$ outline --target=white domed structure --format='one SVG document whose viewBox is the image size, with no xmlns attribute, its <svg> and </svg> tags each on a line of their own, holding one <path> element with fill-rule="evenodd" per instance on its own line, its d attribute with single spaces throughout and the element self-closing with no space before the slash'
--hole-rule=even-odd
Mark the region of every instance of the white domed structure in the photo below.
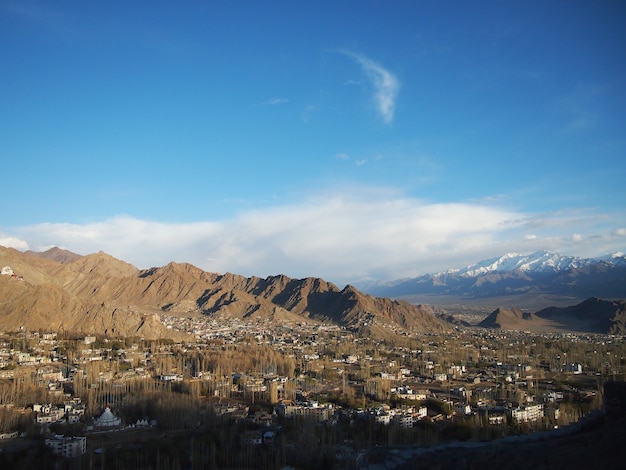
<svg viewBox="0 0 626 470">
<path fill-rule="evenodd" d="M 115 416 L 111 411 L 109 407 L 106 407 L 102 415 L 94 420 L 94 426 L 99 427 L 115 427 L 121 425 L 121 419 Z"/>
</svg>

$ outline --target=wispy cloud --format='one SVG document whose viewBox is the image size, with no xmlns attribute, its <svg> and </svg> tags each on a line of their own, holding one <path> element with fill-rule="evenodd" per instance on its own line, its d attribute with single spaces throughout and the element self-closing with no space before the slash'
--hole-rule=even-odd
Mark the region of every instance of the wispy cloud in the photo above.
<svg viewBox="0 0 626 470">
<path fill-rule="evenodd" d="M 600 118 L 598 111 L 598 101 L 605 95 L 605 90 L 602 86 L 578 84 L 573 90 L 557 99 L 555 106 L 560 118 L 565 120 L 561 131 L 564 133 L 572 133 L 587 132 L 593 129 L 597 125 Z"/>
<path fill-rule="evenodd" d="M 302 118 L 305 123 L 308 123 L 309 120 L 311 115 L 315 112 L 319 110 L 319 108 L 313 105 L 306 105 L 302 113 Z"/>
<path fill-rule="evenodd" d="M 462 266 L 511 251 L 528 253 L 540 249 L 549 249 L 571 255 L 594 256 L 624 250 L 624 216 L 617 217 L 612 228 L 597 221 L 590 225 L 566 226 L 561 230 L 539 222 L 539 218 L 549 219 L 552 214 L 537 216 L 486 203 L 429 203 L 400 195 L 392 191 L 349 188 L 343 193 L 318 194 L 298 203 L 245 212 L 232 219 L 178 224 L 148 221 L 128 216 L 120 216 L 93 223 L 79 224 L 60 223 L 29 225 L 0 233 L 0 244 L 21 249 L 44 250 L 55 245 L 83 254 L 102 250 L 142 268 L 164 265 L 170 261 L 189 262 L 208 271 L 264 276 L 281 273 L 294 277 L 318 276 L 340 284 L 366 277 L 393 279 Z"/>
<path fill-rule="evenodd" d="M 346 153 L 340 153 L 335 155 L 335 158 L 345 161 L 350 161 L 351 159 L 350 155 Z M 354 165 L 358 166 L 362 166 L 366 164 L 368 159 L 362 158 L 360 159 L 353 160 Z"/>
<path fill-rule="evenodd" d="M 400 83 L 394 74 L 384 68 L 376 62 L 365 56 L 348 51 L 343 50 L 342 53 L 352 58 L 359 63 L 374 87 L 374 99 L 378 112 L 386 123 L 389 124 L 393 121 L 394 116 L 396 99 L 400 88 Z"/>
<path fill-rule="evenodd" d="M 259 103 L 254 104 L 256 105 L 254 106 L 262 106 L 266 105 L 273 106 L 285 104 L 289 102 L 289 100 L 285 98 L 275 97 Z"/>
</svg>

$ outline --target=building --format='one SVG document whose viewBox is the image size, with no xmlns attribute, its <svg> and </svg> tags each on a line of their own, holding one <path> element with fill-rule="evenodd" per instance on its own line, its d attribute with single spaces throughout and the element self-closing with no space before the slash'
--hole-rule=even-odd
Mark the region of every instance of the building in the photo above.
<svg viewBox="0 0 626 470">
<path fill-rule="evenodd" d="M 65 410 L 56 406 L 49 404 L 33 404 L 33 410 L 36 415 L 35 422 L 38 424 L 49 424 L 61 421 L 65 415 Z"/>
<path fill-rule="evenodd" d="M 316 403 L 310 403 L 306 406 L 290 404 L 287 400 L 286 402 L 280 403 L 276 406 L 276 411 L 279 416 L 287 417 L 300 418 L 308 421 L 321 422 L 328 420 L 332 417 L 334 411 L 330 405 L 320 406 Z"/>
<path fill-rule="evenodd" d="M 391 421 L 391 416 L 388 412 L 382 411 L 378 411 L 373 413 L 374 421 L 377 423 L 385 425 L 389 425 Z"/>
<path fill-rule="evenodd" d="M 85 336 L 84 339 L 84 344 L 89 345 L 95 343 L 96 339 L 96 337 L 94 336 Z"/>
<path fill-rule="evenodd" d="M 416 409 L 414 414 L 413 416 L 414 420 L 419 420 L 424 418 L 427 417 L 428 413 L 428 408 L 425 406 L 420 406 L 420 407 Z"/>
<path fill-rule="evenodd" d="M 533 405 L 523 405 L 516 408 L 510 410 L 511 416 L 513 419 L 519 423 L 526 422 L 534 421 L 538 419 L 543 418 L 544 414 L 544 404 L 535 404 Z"/>
<path fill-rule="evenodd" d="M 14 273 L 11 267 L 10 266 L 6 266 L 1 268 L 0 273 L 2 275 L 7 275 L 12 276 Z"/>
<path fill-rule="evenodd" d="M 45 445 L 51 448 L 53 453 L 56 455 L 69 458 L 86 454 L 86 437 L 66 437 L 62 435 L 55 435 L 54 437 L 45 439 Z"/>
<path fill-rule="evenodd" d="M 119 426 L 121 425 L 121 419 L 115 416 L 111 411 L 109 407 L 106 407 L 104 411 L 101 416 L 100 416 L 94 420 L 94 426 L 99 427 L 103 427 L 107 428 Z"/>
<path fill-rule="evenodd" d="M 413 417 L 412 415 L 407 413 L 408 414 L 395 414 L 393 417 L 393 422 L 403 428 L 412 428 L 413 426 Z"/>
<path fill-rule="evenodd" d="M 565 364 L 564 363 L 562 371 L 567 373 L 567 372 L 575 374 L 582 374 L 583 370 L 583 366 L 579 363 L 568 363 L 570 364 Z"/>
</svg>

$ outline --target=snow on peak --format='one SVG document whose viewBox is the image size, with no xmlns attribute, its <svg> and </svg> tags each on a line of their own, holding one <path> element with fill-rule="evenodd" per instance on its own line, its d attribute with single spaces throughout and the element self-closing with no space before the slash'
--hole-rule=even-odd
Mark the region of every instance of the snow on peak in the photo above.
<svg viewBox="0 0 626 470">
<path fill-rule="evenodd" d="M 526 272 L 552 272 L 566 269 L 577 268 L 591 264 L 595 260 L 562 255 L 547 250 L 543 250 L 527 255 L 523 255 L 516 253 L 509 253 L 497 258 L 488 259 L 467 267 L 458 271 L 458 274 L 465 276 L 470 277 L 497 271 L 509 271 L 520 270 Z"/>
<path fill-rule="evenodd" d="M 626 265 L 626 254 L 620 251 L 613 253 L 600 258 L 599 259 L 606 262 L 610 263 L 610 264 L 622 266 Z"/>
</svg>

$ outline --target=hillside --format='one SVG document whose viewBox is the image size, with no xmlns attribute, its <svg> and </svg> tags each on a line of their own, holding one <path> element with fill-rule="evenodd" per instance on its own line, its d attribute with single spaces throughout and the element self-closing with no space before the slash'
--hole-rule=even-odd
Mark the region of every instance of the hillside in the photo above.
<svg viewBox="0 0 626 470">
<path fill-rule="evenodd" d="M 611 334 L 626 334 L 626 301 L 622 300 L 616 301 L 590 298 L 574 306 L 560 308 L 550 307 L 534 313 L 524 312 L 519 309 L 512 309 L 498 308 L 476 326 L 487 328 L 496 328 L 509 330 L 528 331 L 539 333 L 552 332 L 562 332 L 566 331 Z"/>
<path fill-rule="evenodd" d="M 54 261 L 55 256 L 38 256 L 0 247 L 0 264 L 9 266 L 25 280 L 3 279 L 0 300 L 4 304 L 0 328 L 14 329 L 22 326 L 29 329 L 47 328 L 105 333 L 112 335 L 172 336 L 173 332 L 164 328 L 155 313 L 168 313 L 174 315 L 210 315 L 243 318 L 264 318 L 278 321 L 304 319 L 338 324 L 365 334 L 384 336 L 401 329 L 417 332 L 446 331 L 451 325 L 436 317 L 433 308 L 363 294 L 350 285 L 341 290 L 333 284 L 318 278 L 293 279 L 280 275 L 265 278 L 209 273 L 187 263 L 170 263 L 164 266 L 142 270 L 102 252 L 84 256 L 63 256 L 61 261 Z"/>
<path fill-rule="evenodd" d="M 515 308 L 498 308 L 476 326 L 487 328 L 491 328 L 522 331 L 529 331 L 537 333 L 567 331 L 566 322 L 558 323 L 543 319 L 532 313 L 523 311 Z"/>
<path fill-rule="evenodd" d="M 538 317 L 551 321 L 565 323 L 574 331 L 582 331 L 626 335 L 626 300 L 605 300 L 593 297 L 588 299 L 581 303 L 573 306 L 561 308 L 553 307 L 544 309 L 536 313 Z"/>
</svg>

